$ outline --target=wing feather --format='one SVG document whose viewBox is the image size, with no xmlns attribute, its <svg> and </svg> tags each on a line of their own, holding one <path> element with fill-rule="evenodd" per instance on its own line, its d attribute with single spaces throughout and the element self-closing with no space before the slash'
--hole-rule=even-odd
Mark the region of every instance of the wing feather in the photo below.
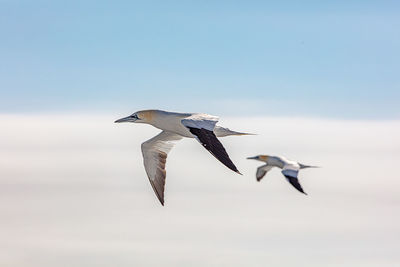
<svg viewBox="0 0 400 267">
<path fill-rule="evenodd" d="M 217 138 L 214 132 L 215 125 L 218 121 L 218 117 L 213 116 L 205 114 L 195 114 L 186 118 L 181 121 L 184 126 L 189 129 L 189 130 L 202 145 L 206 149 L 217 159 L 227 167 L 232 170 L 240 174 L 233 162 L 231 160 L 225 149 L 221 143 Z"/>
<path fill-rule="evenodd" d="M 300 167 L 296 165 L 288 164 L 286 164 L 282 170 L 282 173 L 290 184 L 300 192 L 307 195 L 304 191 L 302 187 L 297 178 Z"/>
<path fill-rule="evenodd" d="M 162 205 L 164 205 L 164 193 L 166 174 L 166 169 L 165 171 L 167 155 L 174 145 L 174 142 L 183 138 L 176 134 L 166 131 L 162 131 L 161 133 L 143 143 L 141 147 L 143 156 L 145 169 L 151 185 L 154 191 Z"/>
<path fill-rule="evenodd" d="M 267 165 L 263 165 L 257 168 L 256 176 L 258 182 L 259 181 L 260 181 L 272 167 L 273 166 Z"/>
<path fill-rule="evenodd" d="M 215 126 L 219 119 L 218 117 L 206 114 L 194 114 L 182 120 L 181 122 L 184 126 L 189 128 L 189 127 L 193 128 L 204 129 L 211 131 L 213 131 L 215 127 Z"/>
</svg>

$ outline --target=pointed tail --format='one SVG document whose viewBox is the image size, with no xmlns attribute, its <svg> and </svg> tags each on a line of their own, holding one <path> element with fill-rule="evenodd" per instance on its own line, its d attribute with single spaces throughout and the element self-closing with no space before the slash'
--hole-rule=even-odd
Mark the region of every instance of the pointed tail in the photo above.
<svg viewBox="0 0 400 267">
<path fill-rule="evenodd" d="M 230 129 L 218 126 L 217 125 L 214 129 L 214 132 L 217 137 L 222 137 L 234 135 L 238 136 L 245 135 L 255 135 L 257 134 L 247 133 L 239 132 L 230 130 Z"/>
<path fill-rule="evenodd" d="M 306 165 L 299 163 L 300 167 L 300 169 L 311 168 L 320 168 L 320 166 L 316 166 Z"/>
</svg>

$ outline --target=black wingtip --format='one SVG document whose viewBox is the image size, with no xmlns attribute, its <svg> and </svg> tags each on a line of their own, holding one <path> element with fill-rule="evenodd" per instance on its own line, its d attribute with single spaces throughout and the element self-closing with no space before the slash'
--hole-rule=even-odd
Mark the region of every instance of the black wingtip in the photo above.
<svg viewBox="0 0 400 267">
<path fill-rule="evenodd" d="M 304 192 L 302 188 L 301 189 L 301 185 L 300 188 L 296 188 L 298 191 L 306 195 L 309 195 L 305 192 Z"/>
<path fill-rule="evenodd" d="M 289 175 L 284 175 L 287 179 L 288 181 L 295 189 L 304 194 L 307 195 L 307 193 L 305 193 L 302 187 L 299 182 L 297 177 L 287 176 Z"/>
<path fill-rule="evenodd" d="M 225 149 L 214 133 L 214 132 L 203 128 L 199 128 L 187 127 L 189 130 L 203 146 L 206 149 L 218 160 L 224 165 L 233 171 L 239 174 L 241 174 L 237 169 L 235 165 L 231 160 Z"/>
</svg>

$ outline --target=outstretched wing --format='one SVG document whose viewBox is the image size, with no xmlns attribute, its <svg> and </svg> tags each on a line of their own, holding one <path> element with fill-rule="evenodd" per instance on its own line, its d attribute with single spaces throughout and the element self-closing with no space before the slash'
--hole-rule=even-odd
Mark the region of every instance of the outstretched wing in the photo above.
<svg viewBox="0 0 400 267">
<path fill-rule="evenodd" d="M 162 131 L 161 133 L 143 143 L 142 143 L 141 147 L 143 156 L 145 169 L 150 182 L 153 189 L 162 205 L 164 205 L 164 189 L 165 185 L 166 173 L 165 168 L 167 155 L 174 145 L 174 141 L 182 140 L 182 137 L 173 133 L 165 131 Z"/>
<path fill-rule="evenodd" d="M 221 143 L 217 138 L 213 130 L 214 130 L 215 126 L 218 121 L 218 117 L 212 116 L 205 114 L 195 114 L 191 116 L 182 120 L 182 124 L 189 129 L 189 130 L 203 146 L 205 148 L 216 158 L 222 163 L 230 169 L 240 174 L 240 173 L 229 157 L 225 149 Z"/>
<path fill-rule="evenodd" d="M 299 167 L 297 166 L 292 165 L 286 164 L 288 165 L 285 165 L 282 171 L 282 173 L 290 184 L 302 193 L 307 195 L 304 191 L 298 180 L 297 175 L 298 177 Z"/>
<path fill-rule="evenodd" d="M 267 165 L 268 164 L 264 165 L 263 165 L 257 168 L 256 177 L 258 182 L 259 181 L 260 181 L 273 166 Z"/>
</svg>

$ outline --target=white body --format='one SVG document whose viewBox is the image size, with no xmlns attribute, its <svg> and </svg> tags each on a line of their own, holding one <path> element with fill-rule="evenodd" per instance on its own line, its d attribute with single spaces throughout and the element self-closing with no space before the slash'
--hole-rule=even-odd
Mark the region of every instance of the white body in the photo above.
<svg viewBox="0 0 400 267">
<path fill-rule="evenodd" d="M 191 116 L 193 114 L 189 113 L 178 113 L 155 110 L 153 114 L 152 120 L 150 124 L 155 127 L 159 129 L 177 134 L 184 137 L 193 138 L 193 136 L 188 129 L 182 123 L 182 119 L 184 119 Z"/>
<path fill-rule="evenodd" d="M 274 167 L 277 167 L 283 170 L 280 172 L 285 176 L 286 180 L 291 184 L 299 191 L 306 194 L 300 184 L 298 180 L 298 173 L 300 169 L 308 168 L 313 166 L 304 165 L 299 163 L 295 161 L 290 160 L 284 157 L 278 156 L 258 155 L 260 156 L 250 157 L 247 159 L 253 159 L 261 161 L 267 164 L 258 167 L 256 174 L 257 181 L 260 181 L 266 174 L 270 170 Z"/>
<path fill-rule="evenodd" d="M 244 135 L 246 134 L 237 132 L 215 125 L 218 121 L 218 117 L 199 113 L 180 113 L 157 110 L 145 110 L 136 112 L 130 116 L 117 120 L 116 123 L 124 122 L 147 123 L 163 131 L 159 134 L 143 143 L 141 147 L 143 156 L 145 169 L 152 187 L 162 205 L 164 205 L 164 191 L 166 175 L 165 165 L 168 153 L 172 148 L 175 142 L 185 137 L 190 138 L 194 138 L 217 159 L 227 167 L 233 171 L 240 173 L 229 157 L 224 147 L 217 138 L 230 135 Z"/>
<path fill-rule="evenodd" d="M 147 123 L 159 129 L 177 134 L 183 137 L 194 138 L 193 134 L 189 130 L 182 122 L 186 120 L 189 121 L 189 116 L 191 123 L 187 122 L 186 125 L 192 123 L 194 127 L 199 128 L 204 128 L 213 131 L 217 137 L 223 137 L 231 135 L 243 135 L 244 133 L 235 132 L 223 127 L 215 126 L 219 118 L 211 115 L 199 113 L 182 113 L 170 112 L 158 110 L 153 110 L 151 116 L 151 120 Z M 197 120 L 192 120 L 197 118 Z"/>
<path fill-rule="evenodd" d="M 290 160 L 284 157 L 278 156 L 268 156 L 266 163 L 266 165 L 260 166 L 264 169 L 269 170 L 273 167 L 277 167 L 281 169 L 282 169 L 282 173 L 285 175 L 289 175 L 295 177 L 297 177 L 298 172 L 301 168 L 300 164 L 298 162 Z"/>
</svg>

